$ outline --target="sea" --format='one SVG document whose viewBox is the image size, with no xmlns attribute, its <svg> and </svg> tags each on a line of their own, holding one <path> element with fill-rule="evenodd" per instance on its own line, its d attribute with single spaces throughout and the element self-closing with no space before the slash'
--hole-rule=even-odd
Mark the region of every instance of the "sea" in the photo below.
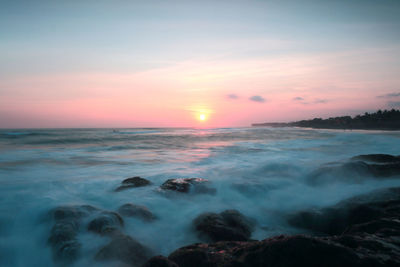
<svg viewBox="0 0 400 267">
<path fill-rule="evenodd" d="M 253 220 L 256 226 L 251 238 L 258 240 L 277 235 L 305 232 L 287 225 L 287 216 L 301 210 L 331 206 L 344 199 L 380 188 L 400 186 L 400 179 L 378 179 L 347 169 L 330 172 L 328 167 L 346 162 L 355 155 L 381 153 L 396 155 L 400 154 L 400 131 L 355 131 L 290 128 L 253 127 L 249 128 L 226 128 L 204 129 L 180 128 L 112 129 L 0 129 L 0 266 L 58 266 L 48 241 L 53 222 L 48 215 L 51 210 L 59 206 L 78 205 L 90 205 L 103 210 L 116 211 L 122 204 L 131 203 L 145 206 L 158 217 L 154 222 L 145 222 L 135 218 L 124 218 L 124 232 L 154 251 L 155 255 L 167 255 L 180 247 L 201 241 L 193 228 L 193 219 L 203 212 L 219 212 L 229 209 L 235 209 Z M 83 226 L 79 231 L 78 238 L 82 245 L 79 259 L 67 266 L 110 266 L 93 260 L 98 250 L 110 241 L 107 237 L 90 232 Z M 170 178 L 199 178 L 208 179 L 215 190 L 215 194 L 175 193 L 166 194 L 158 187 Z M 152 185 L 114 192 L 123 180 L 136 175 L 151 181 Z"/>
</svg>

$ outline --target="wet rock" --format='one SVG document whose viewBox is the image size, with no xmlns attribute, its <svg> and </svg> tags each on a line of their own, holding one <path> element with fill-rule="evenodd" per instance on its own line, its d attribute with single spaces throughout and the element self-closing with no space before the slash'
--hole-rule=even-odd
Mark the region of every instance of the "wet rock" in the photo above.
<svg viewBox="0 0 400 267">
<path fill-rule="evenodd" d="M 176 263 L 170 260 L 166 257 L 162 256 L 154 256 L 143 265 L 143 267 L 179 267 Z"/>
<path fill-rule="evenodd" d="M 296 227 L 308 229 L 312 231 L 331 235 L 335 235 L 343 233 L 348 228 L 354 225 L 368 222 L 384 218 L 391 218 L 400 215 L 400 188 L 390 188 L 388 189 L 378 190 L 367 194 L 351 198 L 340 202 L 332 207 L 314 210 L 302 211 L 288 217 L 289 224 Z"/>
<path fill-rule="evenodd" d="M 193 222 L 196 230 L 199 234 L 199 237 L 206 240 L 210 240 L 214 242 L 221 241 L 244 241 L 249 239 L 253 230 L 253 223 L 243 215 L 236 210 L 227 210 L 218 214 L 216 213 L 204 213 L 198 216 Z"/>
<path fill-rule="evenodd" d="M 400 175 L 400 162 L 396 162 L 398 163 L 382 164 L 370 164 L 369 166 L 371 170 L 371 173 L 376 177 L 382 177 L 384 178 L 396 176 L 399 177 Z"/>
<path fill-rule="evenodd" d="M 386 154 L 368 154 L 364 155 L 361 155 L 350 158 L 353 160 L 370 162 L 379 163 L 389 163 L 400 162 L 400 157 Z"/>
<path fill-rule="evenodd" d="M 122 205 L 118 210 L 119 214 L 123 216 L 131 217 L 135 217 L 141 219 L 145 221 L 152 221 L 156 219 L 156 217 L 148 208 L 144 206 L 129 203 Z"/>
<path fill-rule="evenodd" d="M 72 262 L 78 258 L 79 253 L 81 246 L 76 237 L 79 230 L 79 223 L 74 220 L 63 220 L 58 222 L 53 226 L 48 242 L 52 246 L 53 257 L 55 261 Z"/>
<path fill-rule="evenodd" d="M 146 186 L 151 184 L 151 182 L 146 179 L 139 177 L 131 177 L 133 178 L 128 178 L 122 181 L 122 185 L 115 189 L 116 193 L 117 192 L 127 189 L 131 188 L 140 187 Z"/>
<path fill-rule="evenodd" d="M 328 183 L 346 182 L 359 183 L 363 181 L 368 178 L 372 178 L 373 174 L 371 168 L 367 163 L 360 161 L 353 161 L 355 162 L 339 163 L 333 163 L 327 164 L 319 168 L 311 173 L 308 178 L 307 182 L 313 185 L 318 185 Z"/>
<path fill-rule="evenodd" d="M 72 205 L 70 206 L 60 206 L 53 209 L 49 212 L 50 217 L 55 221 L 55 223 L 52 228 L 48 240 L 48 244 L 51 246 L 54 260 L 58 261 L 71 263 L 77 259 L 79 255 L 81 247 L 81 244 L 77 238 L 82 218 L 83 219 L 99 209 L 89 205 Z"/>
<path fill-rule="evenodd" d="M 200 266 L 239 266 L 243 267 L 248 266 L 313 266 L 361 266 L 359 257 L 349 249 L 337 244 L 314 238 L 305 236 L 280 236 L 261 241 L 247 242 L 220 242 L 212 244 L 196 244 L 178 249 L 169 256 L 169 259 L 177 263 L 179 267 Z"/>
<path fill-rule="evenodd" d="M 126 235 L 119 234 L 113 237 L 112 241 L 99 250 L 95 257 L 96 260 L 103 261 L 119 261 L 128 264 L 132 266 L 141 266 L 152 256 L 152 252 L 147 248 L 131 237 Z"/>
<path fill-rule="evenodd" d="M 114 212 L 104 211 L 103 211 L 94 219 L 90 222 L 88 226 L 88 230 L 102 235 L 109 234 L 113 234 L 111 233 L 118 232 L 123 226 L 123 220 L 119 214 Z"/>
<path fill-rule="evenodd" d="M 367 179 L 372 179 L 393 178 L 400 177 L 400 157 L 384 154 L 370 154 L 368 155 L 361 155 L 351 158 L 349 162 L 341 163 L 342 162 L 331 163 L 327 164 L 316 170 L 309 175 L 308 182 L 314 185 L 330 182 L 352 182 L 359 183 Z"/>
<path fill-rule="evenodd" d="M 169 179 L 163 183 L 160 187 L 161 189 L 165 190 L 169 190 L 183 193 L 187 193 L 191 192 L 196 193 L 203 193 L 214 194 L 216 191 L 216 189 L 209 187 L 210 182 L 208 180 L 200 178 L 176 178 L 174 179 Z"/>
<path fill-rule="evenodd" d="M 222 241 L 210 244 L 195 244 L 181 248 L 170 254 L 168 258 L 182 267 L 191 266 L 208 266 L 212 267 L 223 266 L 229 267 L 264 266 L 340 266 L 372 266 L 377 267 L 400 266 L 400 188 L 390 188 L 372 192 L 345 200 L 332 207 L 310 212 L 306 215 L 296 214 L 298 221 L 306 218 L 307 226 L 313 231 L 324 231 L 330 235 L 315 237 L 300 235 L 274 237 L 260 241 Z M 312 219 L 310 225 L 310 215 Z"/>
<path fill-rule="evenodd" d="M 98 209 L 92 206 L 88 205 L 73 205 L 71 206 L 60 206 L 55 208 L 50 211 L 51 216 L 55 221 L 68 220 L 78 220 L 82 218 L 87 216 L 96 211 L 98 211 Z"/>
</svg>

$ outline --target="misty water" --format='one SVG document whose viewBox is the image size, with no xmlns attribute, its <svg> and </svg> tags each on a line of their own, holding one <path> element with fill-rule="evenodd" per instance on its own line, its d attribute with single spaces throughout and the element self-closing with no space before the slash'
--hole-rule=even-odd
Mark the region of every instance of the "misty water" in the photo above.
<svg viewBox="0 0 400 267">
<path fill-rule="evenodd" d="M 257 222 L 252 239 L 261 239 L 280 234 L 292 234 L 300 231 L 289 226 L 285 219 L 288 214 L 311 207 L 320 207 L 332 205 L 343 199 L 380 188 L 400 185 L 400 179 L 375 179 L 345 170 L 321 175 L 318 170 L 333 162 L 344 162 L 357 155 L 374 153 L 399 154 L 400 132 L 318 130 L 291 128 L 225 128 L 221 129 L 110 129 L 0 130 L 0 266 L 55 266 L 48 240 L 53 223 L 47 213 L 56 206 L 88 204 L 103 210 L 116 211 L 122 204 L 129 203 L 144 205 L 159 218 L 153 222 L 144 222 L 135 218 L 125 218 L 124 232 L 153 250 L 155 254 L 167 255 L 179 247 L 200 241 L 193 229 L 192 220 L 204 211 L 218 212 L 228 209 L 236 209 Z M 168 178 L 198 177 L 208 179 L 216 190 L 216 194 L 164 193 L 158 187 Z M 81 256 L 73 266 L 91 266 L 95 255 L 100 248 L 109 242 L 109 238 L 86 231 L 87 226 L 81 225 L 78 238 L 82 245 Z M 140 176 L 151 181 L 153 185 L 114 192 L 124 178 Z M 319 174 L 316 182 L 315 173 Z M 95 266 L 103 266 L 96 262 Z"/>
</svg>

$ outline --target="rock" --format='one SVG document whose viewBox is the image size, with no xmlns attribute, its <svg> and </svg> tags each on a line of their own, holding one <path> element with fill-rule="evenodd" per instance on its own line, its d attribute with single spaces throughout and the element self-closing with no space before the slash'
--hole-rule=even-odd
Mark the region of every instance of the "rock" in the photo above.
<svg viewBox="0 0 400 267">
<path fill-rule="evenodd" d="M 253 225 L 249 219 L 248 219 L 236 210 L 227 210 L 219 214 L 215 213 L 204 213 L 200 215 L 193 221 L 195 228 L 199 232 L 199 237 L 207 240 L 208 239 L 214 242 L 221 241 L 244 241 L 249 239 L 253 230 Z"/>
<path fill-rule="evenodd" d="M 307 181 L 309 184 L 316 185 L 327 183 L 348 182 L 355 183 L 359 183 L 363 181 L 368 178 L 372 178 L 373 175 L 370 167 L 367 163 L 360 161 L 353 161 L 355 162 L 337 163 L 333 163 L 327 164 L 319 168 L 311 173 L 308 177 Z"/>
<path fill-rule="evenodd" d="M 386 177 L 400 176 L 400 162 L 396 162 L 398 163 L 382 164 L 370 164 L 369 166 L 371 170 L 371 172 L 374 176 L 380 178 L 378 177 L 388 178 Z"/>
<path fill-rule="evenodd" d="M 248 266 L 256 267 L 271 266 L 328 266 L 361 266 L 361 261 L 357 255 L 349 249 L 337 244 L 332 243 L 327 241 L 305 236 L 297 235 L 299 236 L 279 236 L 261 241 L 247 242 L 220 242 L 212 244 L 197 244 L 181 248 L 172 253 L 168 258 L 177 263 L 179 267 L 216 266 L 239 266 L 243 267 Z"/>
<path fill-rule="evenodd" d="M 378 163 L 389 163 L 400 162 L 400 157 L 386 154 L 368 154 L 364 155 L 361 155 L 351 158 L 351 160 L 364 161 Z"/>
<path fill-rule="evenodd" d="M 129 203 L 122 205 L 118 210 L 118 212 L 123 216 L 131 217 L 135 217 L 141 219 L 145 221 L 152 221 L 156 219 L 156 216 L 144 206 Z"/>
<path fill-rule="evenodd" d="M 72 262 L 78 258 L 79 253 L 81 246 L 76 237 L 79 230 L 79 225 L 77 221 L 71 220 L 64 220 L 58 222 L 53 226 L 48 242 L 51 245 L 53 253 L 53 257 L 55 261 Z"/>
<path fill-rule="evenodd" d="M 176 263 L 163 256 L 154 256 L 143 265 L 143 267 L 179 267 Z"/>
<path fill-rule="evenodd" d="M 187 193 L 191 192 L 196 193 L 203 193 L 214 194 L 217 190 L 209 187 L 210 182 L 208 180 L 200 178 L 177 178 L 175 179 L 169 179 L 163 183 L 160 187 L 161 189 L 165 190 L 169 190 L 183 193 Z"/>
<path fill-rule="evenodd" d="M 103 261 L 118 261 L 129 264 L 132 266 L 142 266 L 151 256 L 151 251 L 146 247 L 142 245 L 131 237 L 126 235 L 119 234 L 114 237 L 111 242 L 99 250 L 95 257 L 96 260 Z"/>
<path fill-rule="evenodd" d="M 54 260 L 64 262 L 71 263 L 77 259 L 80 253 L 81 245 L 77 238 L 82 218 L 89 216 L 92 213 L 98 210 L 98 209 L 89 205 L 74 205 L 70 206 L 60 206 L 53 209 L 49 212 L 50 217 L 55 221 L 55 223 L 52 228 L 48 240 L 48 244 L 51 246 Z"/>
<path fill-rule="evenodd" d="M 95 211 L 99 210 L 98 209 L 92 206 L 88 205 L 75 205 L 71 206 L 60 206 L 55 208 L 50 211 L 50 214 L 55 221 L 68 220 L 78 220 L 89 215 Z"/>
<path fill-rule="evenodd" d="M 151 184 L 151 182 L 143 178 L 139 177 L 131 177 L 133 178 L 128 178 L 122 181 L 122 185 L 115 189 L 116 192 L 131 188 L 140 187 L 146 186 Z"/>
<path fill-rule="evenodd" d="M 100 213 L 100 215 L 91 221 L 88 226 L 88 230 L 102 235 L 109 234 L 120 231 L 118 230 L 123 227 L 123 220 L 119 214 L 114 212 L 104 211 Z"/>
<path fill-rule="evenodd" d="M 383 218 L 391 218 L 400 215 L 400 188 L 388 188 L 390 189 L 377 190 L 368 194 L 355 197 L 340 202 L 332 207 L 325 208 L 318 210 L 301 211 L 288 217 L 288 222 L 293 226 L 310 230 L 318 233 L 322 233 L 332 235 L 342 234 L 346 229 L 354 225 L 364 223 Z"/>
<path fill-rule="evenodd" d="M 371 154 L 367 155 L 361 155 L 351 158 L 349 162 L 341 163 L 331 163 L 324 166 L 311 173 L 308 179 L 308 182 L 314 185 L 330 182 L 352 182 L 359 183 L 368 178 L 373 178 L 378 179 L 391 177 L 395 178 L 400 176 L 400 157 L 384 154 Z"/>
<path fill-rule="evenodd" d="M 309 229 L 315 231 L 324 231 L 330 235 L 315 237 L 301 235 L 272 237 L 261 241 L 222 241 L 210 244 L 195 244 L 178 249 L 169 255 L 169 259 L 181 267 L 192 267 L 202 266 L 217 267 L 221 266 L 232 267 L 246 267 L 277 266 L 281 267 L 302 266 L 314 267 L 321 266 L 352 266 L 356 267 L 367 266 L 373 267 L 400 266 L 400 188 L 389 188 L 372 192 L 345 200 L 332 207 L 309 212 L 300 216 L 296 214 L 296 219 L 301 221 L 305 218 Z"/>
</svg>

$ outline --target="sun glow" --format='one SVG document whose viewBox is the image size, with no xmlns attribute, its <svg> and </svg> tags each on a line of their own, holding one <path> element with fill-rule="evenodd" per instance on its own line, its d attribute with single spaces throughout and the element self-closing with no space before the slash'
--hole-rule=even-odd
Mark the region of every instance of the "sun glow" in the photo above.
<svg viewBox="0 0 400 267">
<path fill-rule="evenodd" d="M 205 121 L 206 119 L 206 115 L 204 114 L 200 114 L 199 117 L 200 121 Z"/>
</svg>

